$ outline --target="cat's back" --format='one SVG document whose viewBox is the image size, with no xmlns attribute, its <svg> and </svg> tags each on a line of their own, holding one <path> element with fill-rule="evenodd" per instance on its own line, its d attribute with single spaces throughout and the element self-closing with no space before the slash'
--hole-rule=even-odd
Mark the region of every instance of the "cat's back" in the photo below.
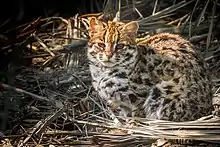
<svg viewBox="0 0 220 147">
<path fill-rule="evenodd" d="M 178 35 L 174 34 L 166 33 L 160 33 L 137 42 L 139 49 L 140 56 L 146 60 L 154 61 L 158 61 L 156 62 L 150 62 L 155 68 L 160 65 L 163 69 L 170 65 L 169 68 L 172 70 L 177 69 L 175 70 L 179 70 L 180 74 L 184 74 L 184 72 L 188 72 L 189 69 L 193 75 L 193 72 L 199 73 L 200 72 L 204 73 L 203 78 L 207 78 L 205 77 L 208 76 L 207 70 L 207 66 L 202 57 L 198 48 L 197 48 L 187 40 Z M 145 63 L 149 65 L 149 62 Z"/>
<path fill-rule="evenodd" d="M 210 81 L 207 68 L 205 63 L 201 57 L 198 50 L 188 41 L 184 39 L 178 35 L 166 33 L 161 33 L 148 38 L 138 41 L 137 43 L 139 47 L 139 61 L 136 66 L 136 68 L 130 78 L 130 82 L 133 87 L 139 94 L 146 89 L 150 89 L 148 93 L 143 94 L 143 97 L 147 97 L 144 105 L 146 116 L 147 118 L 158 119 L 163 119 L 168 120 L 179 121 L 194 120 L 211 113 L 211 101 L 212 94 Z"/>
<path fill-rule="evenodd" d="M 146 39 L 142 39 L 136 43 L 140 46 L 145 46 L 145 47 L 153 49 L 155 52 L 155 53 L 168 57 L 179 60 L 183 58 L 191 58 L 189 59 L 195 58 L 195 59 L 199 57 L 198 52 L 195 48 L 190 42 L 176 34 L 164 33 L 161 33 L 154 35 Z"/>
</svg>

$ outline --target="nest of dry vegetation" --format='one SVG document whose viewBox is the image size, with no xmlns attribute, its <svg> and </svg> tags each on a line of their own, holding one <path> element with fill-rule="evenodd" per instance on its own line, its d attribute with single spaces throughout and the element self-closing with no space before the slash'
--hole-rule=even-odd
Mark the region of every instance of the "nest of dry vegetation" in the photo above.
<svg viewBox="0 0 220 147">
<path fill-rule="evenodd" d="M 10 146 L 62 146 L 66 145 L 73 146 L 151 146 L 152 142 L 159 138 L 163 138 L 170 139 L 175 146 L 180 146 L 184 141 L 184 146 L 189 145 L 200 146 L 220 146 L 220 117 L 211 115 L 204 117 L 198 120 L 189 122 L 179 122 L 179 123 L 167 121 L 141 119 L 137 121 L 135 126 L 131 127 L 127 125 L 116 126 L 111 118 L 111 114 L 106 105 L 92 88 L 91 81 L 86 54 L 86 44 L 88 39 L 87 30 L 87 17 L 91 15 L 75 15 L 74 17 L 68 18 L 57 17 L 41 18 L 31 22 L 6 31 L 1 36 L 1 53 L 13 55 L 13 59 L 8 66 L 7 70 L 0 73 L 1 87 L 0 99 L 1 119 L 1 129 L 5 131 L 0 133 L 1 145 Z M 212 74 L 213 80 L 213 90 L 215 93 L 214 107 L 219 110 L 219 101 L 218 96 L 220 62 L 218 61 L 220 54 L 219 41 L 219 32 L 220 28 L 218 11 L 220 6 L 217 0 L 202 2 L 194 0 L 188 1 L 184 1 L 174 4 L 151 15 L 144 17 L 141 12 L 145 9 L 146 2 L 139 0 L 132 4 L 128 5 L 126 4 L 121 6 L 121 19 L 126 18 L 128 13 L 132 12 L 137 16 L 140 26 L 140 36 L 144 33 L 149 35 L 160 32 L 167 32 L 178 33 L 190 40 L 191 42 L 200 48 Z M 11 32 L 16 32 L 16 43 L 12 44 L 9 42 L 7 36 Z M 164 145 L 172 146 L 165 140 L 160 140 L 156 145 Z M 159 5 L 156 3 L 152 8 L 154 12 Z M 5 126 L 9 129 L 4 130 Z M 100 14 L 91 14 L 97 16 Z"/>
</svg>

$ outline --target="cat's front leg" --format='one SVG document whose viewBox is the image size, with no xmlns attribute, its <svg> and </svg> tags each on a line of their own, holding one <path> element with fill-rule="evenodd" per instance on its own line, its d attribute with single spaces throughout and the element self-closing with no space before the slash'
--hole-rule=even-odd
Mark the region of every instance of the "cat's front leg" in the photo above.
<svg viewBox="0 0 220 147">
<path fill-rule="evenodd" d="M 126 119 L 127 117 L 131 117 L 132 113 L 132 104 L 127 94 L 119 92 L 117 92 L 117 94 L 116 92 L 112 98 L 108 100 L 108 103 L 112 109 L 115 114 L 120 117 Z"/>
</svg>

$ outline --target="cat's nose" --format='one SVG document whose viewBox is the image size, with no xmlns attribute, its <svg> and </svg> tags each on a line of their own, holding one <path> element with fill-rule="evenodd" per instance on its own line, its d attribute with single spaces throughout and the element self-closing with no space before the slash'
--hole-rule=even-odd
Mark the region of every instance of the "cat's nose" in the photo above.
<svg viewBox="0 0 220 147">
<path fill-rule="evenodd" d="M 113 53 L 111 52 L 105 52 L 106 57 L 109 59 L 113 56 Z"/>
</svg>

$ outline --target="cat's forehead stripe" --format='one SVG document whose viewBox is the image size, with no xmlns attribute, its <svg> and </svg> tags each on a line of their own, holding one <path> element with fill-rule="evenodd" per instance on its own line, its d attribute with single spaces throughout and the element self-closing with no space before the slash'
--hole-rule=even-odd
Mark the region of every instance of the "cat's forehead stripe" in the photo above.
<svg viewBox="0 0 220 147">
<path fill-rule="evenodd" d="M 106 33 L 104 37 L 105 37 L 105 42 L 108 43 L 113 43 L 118 42 L 120 34 L 118 28 L 118 26 L 114 23 L 113 23 L 109 24 L 109 25 L 106 29 Z"/>
</svg>

